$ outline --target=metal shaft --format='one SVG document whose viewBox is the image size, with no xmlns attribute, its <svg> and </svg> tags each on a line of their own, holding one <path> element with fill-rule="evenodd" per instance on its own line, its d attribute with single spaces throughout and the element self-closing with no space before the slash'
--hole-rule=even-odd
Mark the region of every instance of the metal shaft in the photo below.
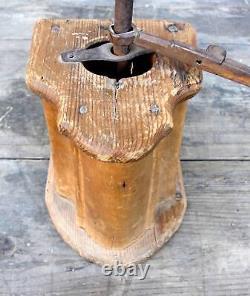
<svg viewBox="0 0 250 296">
<path fill-rule="evenodd" d="M 115 33 L 119 34 L 121 33 L 125 33 L 131 30 L 132 28 L 133 5 L 133 0 L 116 0 L 115 3 L 115 10 L 114 25 L 114 29 Z M 129 47 L 127 46 L 120 46 L 114 45 L 114 53 L 117 55 L 124 55 L 128 53 L 129 51 Z"/>
</svg>

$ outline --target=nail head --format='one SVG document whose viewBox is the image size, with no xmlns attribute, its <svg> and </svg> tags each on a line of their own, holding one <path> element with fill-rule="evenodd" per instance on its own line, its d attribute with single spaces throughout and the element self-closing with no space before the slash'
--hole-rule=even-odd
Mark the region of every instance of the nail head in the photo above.
<svg viewBox="0 0 250 296">
<path fill-rule="evenodd" d="M 51 31 L 55 33 L 58 33 L 60 30 L 60 26 L 55 24 L 51 26 Z"/>
<path fill-rule="evenodd" d="M 171 24 L 167 26 L 167 30 L 172 33 L 177 33 L 178 31 L 178 29 L 176 25 L 175 24 Z"/>
<path fill-rule="evenodd" d="M 155 114 L 158 115 L 160 111 L 160 109 L 158 105 L 156 104 L 152 104 L 150 107 L 150 112 Z"/>
<path fill-rule="evenodd" d="M 182 198 L 182 194 L 180 192 L 176 192 L 176 200 L 181 200 Z"/>
<path fill-rule="evenodd" d="M 88 111 L 86 106 L 81 106 L 79 110 L 80 114 L 82 114 L 82 115 L 87 113 L 87 111 Z"/>
</svg>

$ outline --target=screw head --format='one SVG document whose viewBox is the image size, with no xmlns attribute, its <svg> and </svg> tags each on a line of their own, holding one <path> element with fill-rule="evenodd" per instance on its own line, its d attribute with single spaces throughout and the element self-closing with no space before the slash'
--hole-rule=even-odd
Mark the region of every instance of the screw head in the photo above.
<svg viewBox="0 0 250 296">
<path fill-rule="evenodd" d="M 68 56 L 68 58 L 73 59 L 75 58 L 74 54 L 72 53 L 71 52 Z"/>
<path fill-rule="evenodd" d="M 81 105 L 83 106 L 80 106 L 79 111 L 80 114 L 82 115 L 87 113 L 88 111 L 87 107 L 85 105 Z"/>
<path fill-rule="evenodd" d="M 167 30 L 172 33 L 177 33 L 179 31 L 176 25 L 175 24 L 171 24 L 167 26 Z"/>
<path fill-rule="evenodd" d="M 51 31 L 55 33 L 58 33 L 60 30 L 60 26 L 56 24 L 53 24 L 51 27 Z"/>
<path fill-rule="evenodd" d="M 177 190 L 176 195 L 176 200 L 181 200 L 182 199 L 182 195 L 180 191 L 179 193 Z"/>
<path fill-rule="evenodd" d="M 156 114 L 154 115 L 158 115 L 160 111 L 160 109 L 158 105 L 156 104 L 152 104 L 150 107 L 150 112 Z"/>
</svg>

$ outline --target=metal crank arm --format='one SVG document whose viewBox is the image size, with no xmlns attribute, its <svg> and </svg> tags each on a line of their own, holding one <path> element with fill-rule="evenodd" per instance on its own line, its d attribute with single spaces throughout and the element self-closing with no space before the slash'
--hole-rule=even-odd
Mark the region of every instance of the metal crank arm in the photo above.
<svg viewBox="0 0 250 296">
<path fill-rule="evenodd" d="M 150 49 L 161 54 L 177 60 L 183 63 L 191 66 L 195 66 L 203 70 L 225 78 L 239 83 L 250 87 L 250 67 L 247 66 L 231 59 L 227 58 L 227 54 L 225 49 L 221 47 L 214 45 L 210 45 L 206 50 L 195 48 L 181 42 L 163 39 L 143 32 L 137 32 L 134 42 L 137 45 L 145 48 Z"/>
<path fill-rule="evenodd" d="M 152 50 L 143 48 L 134 44 L 130 45 L 130 50 L 128 54 L 119 56 L 112 53 L 113 45 L 112 43 L 106 43 L 97 47 L 88 49 L 77 49 L 68 51 L 61 54 L 62 61 L 65 62 L 77 62 L 96 61 L 119 62 L 128 61 L 132 60 L 137 57 L 145 54 L 152 53 Z"/>
</svg>

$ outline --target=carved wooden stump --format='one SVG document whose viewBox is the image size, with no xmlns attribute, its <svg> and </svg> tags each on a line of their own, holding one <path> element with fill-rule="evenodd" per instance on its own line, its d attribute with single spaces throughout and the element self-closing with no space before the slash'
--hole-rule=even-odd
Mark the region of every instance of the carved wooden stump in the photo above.
<svg viewBox="0 0 250 296">
<path fill-rule="evenodd" d="M 186 109 L 186 100 L 196 94 L 200 90 L 201 74 L 196 68 L 190 68 L 155 54 L 152 68 L 144 74 L 127 78 L 118 83 L 113 79 L 90 72 L 80 63 L 62 63 L 59 57 L 61 52 L 86 46 L 98 40 L 106 40 L 108 35 L 106 28 L 109 22 L 100 20 L 41 20 L 35 25 L 31 52 L 27 75 L 27 83 L 31 90 L 41 97 L 47 122 L 51 144 L 51 155 L 46 192 L 46 202 L 52 220 L 63 239 L 83 256 L 97 263 L 114 263 L 118 261 L 126 265 L 149 257 L 171 237 L 181 224 L 186 208 L 186 199 L 179 160 L 179 154 Z M 179 29 L 179 33 L 170 33 L 167 29 L 169 22 L 164 21 L 138 20 L 135 25 L 163 38 L 174 38 L 195 46 L 195 32 L 189 24 L 176 24 Z"/>
</svg>

